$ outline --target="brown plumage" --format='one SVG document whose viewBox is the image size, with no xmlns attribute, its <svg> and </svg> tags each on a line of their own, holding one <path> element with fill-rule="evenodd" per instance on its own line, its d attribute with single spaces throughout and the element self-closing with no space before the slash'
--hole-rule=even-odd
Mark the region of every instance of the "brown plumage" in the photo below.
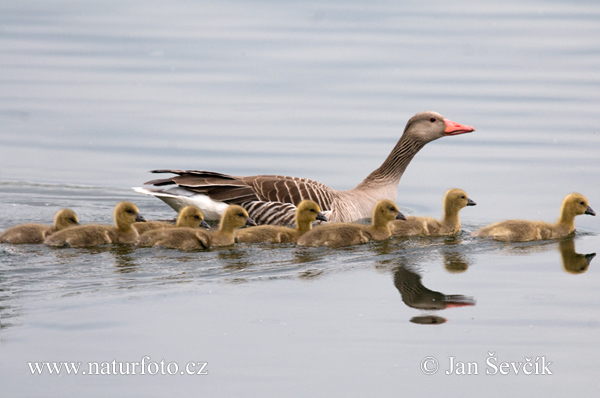
<svg viewBox="0 0 600 398">
<path fill-rule="evenodd" d="M 369 217 L 373 208 L 378 200 L 385 199 L 395 201 L 397 194 L 397 186 L 404 171 L 412 159 L 427 143 L 444 136 L 456 135 L 475 131 L 472 127 L 459 124 L 446 119 L 436 112 L 422 112 L 415 115 L 408 121 L 403 134 L 384 163 L 354 188 L 346 191 L 339 191 L 318 182 L 304 178 L 275 175 L 264 175 L 240 177 L 207 171 L 184 170 L 154 170 L 153 173 L 173 173 L 177 176 L 146 182 L 154 187 L 135 188 L 136 191 L 158 197 L 176 210 L 186 204 L 194 204 L 201 208 L 207 219 L 217 219 L 224 209 L 224 204 L 238 204 L 247 209 L 251 217 L 259 224 L 292 225 L 295 215 L 295 207 L 303 200 L 313 200 L 319 205 L 330 222 L 350 222 Z"/>
<path fill-rule="evenodd" d="M 315 228 L 301 236 L 298 241 L 298 245 L 309 246 L 326 246 L 334 248 L 364 243 L 373 240 L 383 240 L 388 238 L 392 235 L 388 224 L 395 219 L 405 219 L 395 203 L 389 200 L 382 200 L 377 203 L 372 213 L 372 221 L 371 225 L 367 225 L 351 223 L 336 223 L 323 225 Z"/>
<path fill-rule="evenodd" d="M 238 243 L 258 243 L 262 242 L 281 243 L 292 243 L 297 241 L 300 236 L 311 230 L 313 222 L 317 220 L 324 221 L 328 221 L 320 211 L 318 204 L 309 200 L 305 200 L 300 203 L 297 208 L 295 221 L 296 227 L 293 229 L 285 226 L 265 225 L 258 226 L 236 230 L 235 235 Z"/>
<path fill-rule="evenodd" d="M 201 250 L 216 246 L 226 246 L 235 244 L 234 230 L 242 227 L 247 224 L 255 225 L 253 221 L 249 219 L 246 211 L 241 206 L 233 205 L 226 210 L 221 219 L 220 225 L 218 231 L 207 231 L 197 228 L 181 227 L 161 229 L 147 232 L 140 236 L 137 245 L 143 247 L 150 247 L 152 246 L 185 250 Z"/>
<path fill-rule="evenodd" d="M 138 233 L 133 227 L 134 222 L 143 220 L 143 218 L 139 213 L 137 206 L 129 202 L 121 202 L 115 208 L 113 214 L 114 222 L 114 226 L 108 225 L 90 224 L 78 226 L 59 231 L 51 235 L 45 239 L 44 243 L 51 246 L 78 247 L 90 247 L 104 244 L 119 243 L 134 243 L 138 237 Z"/>
<path fill-rule="evenodd" d="M 23 224 L 11 227 L 4 231 L 0 236 L 0 243 L 23 244 L 39 244 L 43 243 L 45 238 L 49 236 L 53 233 L 79 224 L 78 218 L 74 211 L 67 209 L 62 209 L 55 214 L 53 225 L 37 224 L 31 223 Z"/>
<path fill-rule="evenodd" d="M 488 237 L 502 241 L 532 241 L 563 238 L 575 231 L 574 219 L 577 215 L 586 214 L 595 216 L 595 213 L 588 204 L 587 199 L 582 195 L 578 193 L 573 193 L 566 196 L 562 204 L 559 220 L 554 224 L 541 221 L 515 220 L 509 220 L 498 222 L 480 229 L 472 233 L 472 236 L 479 237 Z"/>
<path fill-rule="evenodd" d="M 177 227 L 204 228 L 209 229 L 210 227 L 206 222 L 200 209 L 195 206 L 186 206 L 180 211 L 175 224 L 157 221 L 135 222 L 133 225 L 140 236 L 146 232 L 157 229 L 172 228 Z"/>
<path fill-rule="evenodd" d="M 477 204 L 470 199 L 464 191 L 460 189 L 450 189 L 445 193 L 443 201 L 444 214 L 442 220 L 437 220 L 431 217 L 425 217 L 407 216 L 406 220 L 398 221 L 391 221 L 390 226 L 393 236 L 433 236 L 452 235 L 460 232 L 461 226 L 459 216 L 459 211 L 466 206 L 472 206 Z"/>
</svg>

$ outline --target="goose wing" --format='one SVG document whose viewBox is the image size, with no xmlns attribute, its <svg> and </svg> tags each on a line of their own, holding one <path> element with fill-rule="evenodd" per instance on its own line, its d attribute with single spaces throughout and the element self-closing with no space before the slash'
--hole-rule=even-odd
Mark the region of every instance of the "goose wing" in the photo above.
<svg viewBox="0 0 600 398">
<path fill-rule="evenodd" d="M 152 173 L 171 173 L 176 175 L 168 178 L 154 180 L 146 182 L 145 185 L 162 186 L 175 185 L 197 193 L 205 194 L 215 201 L 220 201 L 231 204 L 242 204 L 248 202 L 275 202 L 297 204 L 306 199 L 313 200 L 324 210 L 330 209 L 335 195 L 336 191 L 326 185 L 309 179 L 276 175 L 266 175 L 239 177 L 208 171 L 186 170 L 153 170 Z"/>
</svg>

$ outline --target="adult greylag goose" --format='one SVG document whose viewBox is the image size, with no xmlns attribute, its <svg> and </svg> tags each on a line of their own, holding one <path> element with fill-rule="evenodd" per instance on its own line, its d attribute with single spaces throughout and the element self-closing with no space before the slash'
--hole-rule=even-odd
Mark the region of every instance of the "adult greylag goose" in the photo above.
<svg viewBox="0 0 600 398">
<path fill-rule="evenodd" d="M 367 225 L 355 223 L 339 223 L 327 224 L 314 228 L 303 235 L 299 238 L 297 244 L 305 246 L 326 246 L 334 248 L 364 243 L 374 240 L 383 240 L 387 239 L 392 235 L 388 224 L 395 219 L 404 219 L 403 214 L 399 212 L 397 205 L 393 202 L 389 200 L 381 200 L 376 205 L 372 213 L 372 218 L 371 225 Z"/>
<path fill-rule="evenodd" d="M 597 215 L 588 204 L 587 199 L 582 195 L 578 193 L 571 193 L 565 197 L 562 203 L 559 220 L 554 224 L 541 221 L 517 220 L 508 220 L 495 223 L 473 232 L 471 236 L 478 237 L 489 237 L 501 241 L 508 241 L 517 242 L 556 239 L 563 238 L 575 231 L 574 219 L 577 215 L 586 214 L 594 216 Z"/>
<path fill-rule="evenodd" d="M 327 221 L 326 217 L 322 214 L 318 204 L 310 200 L 304 200 L 298 205 L 296 213 L 295 222 L 296 228 L 291 228 L 283 226 L 271 225 L 263 225 L 236 230 L 235 235 L 238 243 L 259 243 L 263 242 L 278 243 L 292 243 L 297 242 L 298 238 L 307 232 L 311 230 L 313 221 Z"/>
<path fill-rule="evenodd" d="M 477 204 L 467 196 L 466 192 L 460 189 L 450 189 L 444 194 L 443 202 L 444 214 L 442 220 L 437 220 L 431 217 L 406 216 L 406 220 L 398 221 L 391 221 L 390 226 L 393 236 L 434 236 L 453 235 L 459 232 L 461 227 L 459 216 L 459 211 L 466 206 L 472 206 Z"/>
<path fill-rule="evenodd" d="M 121 202 L 115 208 L 113 213 L 114 225 L 87 224 L 73 227 L 56 232 L 45 239 L 44 243 L 51 246 L 78 247 L 88 247 L 114 243 L 123 243 L 128 244 L 133 243 L 137 240 L 139 235 L 132 224 L 137 221 L 143 221 L 144 219 L 139 213 L 137 206 L 130 202 Z"/>
<path fill-rule="evenodd" d="M 177 176 L 145 182 L 146 187 L 133 188 L 138 192 L 155 196 L 162 200 L 176 210 L 186 205 L 191 204 L 198 206 L 209 221 L 218 219 L 229 203 L 243 206 L 258 224 L 293 225 L 297 205 L 303 200 L 313 200 L 319 205 L 330 222 L 350 222 L 369 217 L 374 206 L 381 199 L 396 200 L 398 183 L 407 166 L 415 155 L 428 143 L 441 137 L 457 135 L 474 131 L 473 127 L 448 120 L 438 113 L 429 111 L 419 113 L 410 118 L 401 137 L 383 164 L 369 175 L 353 189 L 342 191 L 336 190 L 318 182 L 304 178 L 275 175 L 262 175 L 243 177 L 233 176 L 209 171 L 183 170 L 154 170 L 153 173 L 171 173 Z"/>
<path fill-rule="evenodd" d="M 210 229 L 210 226 L 206 222 L 200 209 L 195 206 L 186 206 L 180 210 L 175 224 L 169 223 L 170 222 L 153 221 L 135 222 L 133 225 L 139 235 L 152 230 L 159 229 L 179 227 L 202 228 Z"/>
<path fill-rule="evenodd" d="M 13 226 L 4 231 L 0 236 L 0 243 L 23 244 L 38 244 L 43 243 L 45 238 L 49 236 L 53 233 L 79 224 L 78 218 L 75 212 L 69 209 L 62 209 L 55 214 L 53 225 L 38 224 L 30 223 Z"/>
<path fill-rule="evenodd" d="M 246 225 L 256 225 L 249 217 L 245 209 L 237 205 L 230 205 L 221 218 L 218 231 L 207 231 L 197 228 L 183 227 L 169 228 L 149 231 L 141 235 L 137 243 L 139 247 L 160 247 L 184 250 L 202 250 L 217 246 L 226 246 L 233 245 L 235 241 L 234 231 Z"/>
</svg>

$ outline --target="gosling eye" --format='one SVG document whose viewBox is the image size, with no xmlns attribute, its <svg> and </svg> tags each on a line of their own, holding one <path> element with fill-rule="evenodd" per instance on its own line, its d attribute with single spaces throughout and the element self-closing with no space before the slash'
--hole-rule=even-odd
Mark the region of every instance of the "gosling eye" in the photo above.
<svg viewBox="0 0 600 398">
<path fill-rule="evenodd" d="M 316 211 L 313 209 L 309 209 L 311 210 L 309 211 L 314 213 Z"/>
<path fill-rule="evenodd" d="M 460 197 L 463 199 L 467 199 L 466 198 L 464 195 Z"/>
<path fill-rule="evenodd" d="M 241 217 L 247 217 L 242 213 L 238 213 L 238 216 Z"/>
<path fill-rule="evenodd" d="M 134 214 L 134 211 L 132 209 L 129 209 L 125 211 L 130 214 Z"/>
<path fill-rule="evenodd" d="M 433 123 L 437 121 L 438 120 L 434 117 L 432 117 L 429 119 L 431 123 Z"/>
<path fill-rule="evenodd" d="M 581 205 L 585 205 L 584 201 L 581 201 L 580 203 Z"/>
<path fill-rule="evenodd" d="M 195 220 L 196 219 L 200 219 L 199 215 L 194 215 Z"/>
</svg>

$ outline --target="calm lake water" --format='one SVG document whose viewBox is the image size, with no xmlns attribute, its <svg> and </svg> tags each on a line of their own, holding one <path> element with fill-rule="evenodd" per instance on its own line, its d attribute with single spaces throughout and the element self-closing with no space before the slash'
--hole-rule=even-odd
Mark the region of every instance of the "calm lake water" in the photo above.
<svg viewBox="0 0 600 398">
<path fill-rule="evenodd" d="M 478 205 L 461 211 L 464 233 L 453 239 L 399 239 L 336 250 L 263 244 L 191 253 L 120 246 L 89 249 L 53 249 L 40 245 L 0 245 L 0 389 L 5 397 L 126 396 L 418 396 L 440 393 L 447 396 L 595 395 L 600 361 L 600 273 L 596 258 L 587 269 L 584 255 L 600 251 L 599 217 L 578 216 L 574 238 L 518 245 L 471 239 L 469 231 L 507 217 L 555 221 L 563 196 L 574 191 L 585 194 L 594 210 L 600 211 L 600 6 L 596 2 L 512 1 L 418 2 L 204 1 L 150 2 L 137 0 L 59 1 L 3 0 L 0 11 L 0 230 L 22 222 L 50 222 L 56 210 L 66 207 L 76 210 L 82 222 L 111 222 L 112 207 L 121 200 L 133 200 L 147 219 L 172 218 L 175 214 L 159 200 L 134 193 L 130 188 L 153 178 L 147 170 L 162 168 L 214 170 L 235 175 L 284 174 L 311 178 L 343 190 L 355 186 L 384 160 L 414 113 L 434 109 L 449 119 L 476 127 L 473 134 L 444 138 L 427 145 L 412 162 L 400 183 L 397 202 L 406 213 L 441 217 L 441 196 L 450 187 L 463 188 Z M 35 374 L 35 363 L 82 363 L 78 374 Z M 125 374 L 144 361 L 146 374 Z M 467 305 L 444 309 L 443 299 Z"/>
</svg>

